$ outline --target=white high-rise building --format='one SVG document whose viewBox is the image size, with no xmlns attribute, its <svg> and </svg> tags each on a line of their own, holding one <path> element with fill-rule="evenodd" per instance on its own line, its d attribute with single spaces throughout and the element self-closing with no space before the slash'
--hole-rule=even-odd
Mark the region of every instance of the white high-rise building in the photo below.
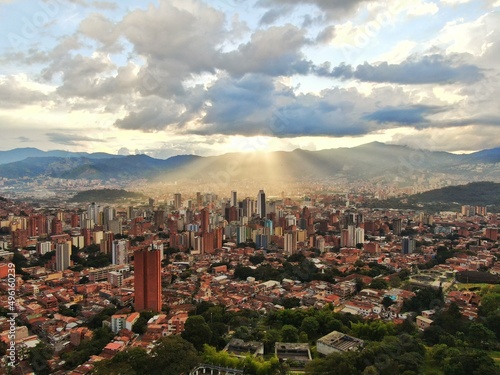
<svg viewBox="0 0 500 375">
<path fill-rule="evenodd" d="M 112 263 L 117 265 L 128 264 L 129 261 L 128 256 L 128 252 L 129 242 L 126 240 L 121 239 L 123 240 L 114 240 L 112 244 Z"/>
</svg>

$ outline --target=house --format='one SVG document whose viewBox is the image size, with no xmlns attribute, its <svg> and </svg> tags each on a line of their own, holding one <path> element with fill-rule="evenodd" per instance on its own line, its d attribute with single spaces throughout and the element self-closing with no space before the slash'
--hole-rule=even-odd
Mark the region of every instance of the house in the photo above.
<svg viewBox="0 0 500 375">
<path fill-rule="evenodd" d="M 416 317 L 416 323 L 419 330 L 423 331 L 428 328 L 430 327 L 433 322 L 434 321 L 421 315 L 420 315 Z"/>
</svg>

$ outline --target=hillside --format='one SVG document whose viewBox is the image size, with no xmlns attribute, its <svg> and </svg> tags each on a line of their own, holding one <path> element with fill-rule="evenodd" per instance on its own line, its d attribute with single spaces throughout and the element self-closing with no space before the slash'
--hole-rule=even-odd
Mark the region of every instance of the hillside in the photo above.
<svg viewBox="0 0 500 375">
<path fill-rule="evenodd" d="M 139 199 L 145 199 L 145 196 L 141 194 L 127 191 L 122 189 L 97 189 L 95 190 L 88 190 L 79 192 L 73 196 L 70 200 L 70 202 L 106 202 L 108 203 L 122 201 L 132 199 L 138 200 Z"/>
<path fill-rule="evenodd" d="M 475 182 L 465 185 L 451 186 L 429 191 L 411 196 L 407 201 L 414 203 L 456 203 L 464 205 L 479 205 L 483 206 L 490 205 L 500 205 L 500 183 L 488 182 Z"/>
<path fill-rule="evenodd" d="M 76 153 L 69 153 L 72 157 L 50 156 L 52 152 L 48 152 L 41 156 L 32 156 L 20 161 L 0 165 L 0 176 L 6 178 L 23 178 L 50 177 L 68 179 L 117 179 L 123 181 L 131 181 L 139 179 L 148 179 L 153 182 L 169 180 L 203 183 L 219 183 L 230 179 L 237 181 L 258 179 L 262 181 L 287 181 L 329 179 L 348 181 L 370 181 L 376 183 L 395 183 L 413 185 L 412 178 L 421 175 L 438 175 L 460 185 L 468 181 L 500 181 L 499 149 L 487 150 L 468 155 L 458 155 L 449 153 L 414 149 L 404 146 L 384 144 L 378 141 L 356 147 L 310 151 L 299 149 L 292 151 L 241 153 L 230 153 L 218 156 L 204 157 L 192 155 L 180 155 L 163 160 L 150 157 L 146 155 L 111 156 L 104 154 L 90 154 L 86 156 Z M 23 149 L 19 154 L 25 155 L 27 151 Z"/>
</svg>

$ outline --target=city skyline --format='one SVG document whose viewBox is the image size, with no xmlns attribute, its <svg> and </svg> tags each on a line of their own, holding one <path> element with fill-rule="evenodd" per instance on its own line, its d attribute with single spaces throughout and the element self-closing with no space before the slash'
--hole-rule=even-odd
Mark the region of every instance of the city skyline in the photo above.
<svg viewBox="0 0 500 375">
<path fill-rule="evenodd" d="M 216 155 L 238 151 L 288 151 L 298 148 L 311 150 L 355 146 L 375 141 L 407 145 L 421 149 L 466 152 L 497 147 L 500 143 L 495 127 L 500 123 L 495 100 L 499 91 L 496 61 L 498 54 L 498 1 L 395 1 L 387 4 L 375 1 L 242 1 L 232 0 L 151 2 L 145 5 L 134 2 L 94 2 L 50 0 L 45 2 L 0 1 L 0 29 L 6 37 L 0 44 L 0 122 L 4 135 L 0 151 L 19 147 L 128 154 L 142 153 L 158 158 L 167 158 L 176 154 Z"/>
</svg>

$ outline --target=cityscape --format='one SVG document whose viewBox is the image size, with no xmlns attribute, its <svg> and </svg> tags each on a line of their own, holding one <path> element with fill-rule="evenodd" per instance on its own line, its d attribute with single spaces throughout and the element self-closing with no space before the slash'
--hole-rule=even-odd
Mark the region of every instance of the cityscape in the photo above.
<svg viewBox="0 0 500 375">
<path fill-rule="evenodd" d="M 498 217 L 485 206 L 462 205 L 459 211 L 428 212 L 410 209 L 364 207 L 368 199 L 361 194 L 318 193 L 302 197 L 270 196 L 261 188 L 253 197 L 243 197 L 235 189 L 222 196 L 205 192 L 169 194 L 166 198 L 113 204 L 60 203 L 47 208 L 1 198 L 2 260 L 0 267 L 3 305 L 7 306 L 10 264 L 15 267 L 16 373 L 113 373 L 116 359 L 128 354 L 152 355 L 164 338 L 180 337 L 192 344 L 193 355 L 200 363 L 184 362 L 191 374 L 218 368 L 221 373 L 246 373 L 250 360 L 265 373 L 319 373 L 332 353 L 360 352 L 388 336 L 405 334 L 432 347 L 426 357 L 447 346 L 441 340 L 456 340 L 457 327 L 440 326 L 452 318 L 465 331 L 462 345 L 473 346 L 492 374 L 499 370 L 485 353 L 496 348 L 499 268 L 498 261 Z M 398 366 L 424 366 L 424 353 L 411 352 L 416 363 Z M 1 320 L 5 339 L 9 333 L 7 314 Z M 446 365 L 425 357 L 448 374 Z M 386 371 L 376 360 L 370 366 Z M 130 362 L 130 368 L 146 365 Z M 478 329 L 484 337 L 475 336 Z"/>
<path fill-rule="evenodd" d="M 70 375 L 500 375 L 500 137 L 498 129 L 500 0 L 435 0 L 153 0 L 147 1 L 39 0 L 0 0 L 0 191 L 0 375 Z"/>
</svg>

